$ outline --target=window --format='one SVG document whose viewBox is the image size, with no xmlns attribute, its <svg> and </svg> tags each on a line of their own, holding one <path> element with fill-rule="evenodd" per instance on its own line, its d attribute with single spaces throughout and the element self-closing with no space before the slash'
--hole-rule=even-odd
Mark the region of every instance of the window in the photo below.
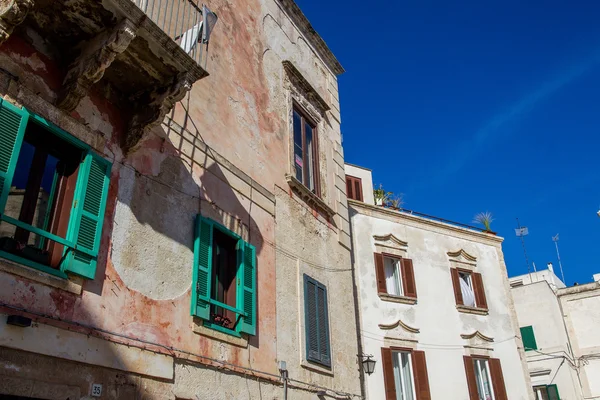
<svg viewBox="0 0 600 400">
<path fill-rule="evenodd" d="M 306 118 L 304 114 L 294 107 L 293 116 L 294 154 L 294 160 L 295 178 L 299 181 L 311 191 L 318 196 L 320 196 L 318 169 L 318 158 L 316 130 L 316 125 Z"/>
<path fill-rule="evenodd" d="M 521 327 L 520 330 L 523 343 L 525 351 L 536 350 L 537 350 L 537 345 L 534 333 L 533 328 L 532 326 L 527 326 L 525 327 Z"/>
<path fill-rule="evenodd" d="M 535 400 L 560 400 L 559 391 L 558 393 L 557 385 L 554 384 L 550 385 L 535 386 L 534 388 Z"/>
<path fill-rule="evenodd" d="M 217 223 L 211 220 L 198 215 L 196 221 L 194 248 L 193 292 L 192 299 L 191 314 L 203 319 L 204 325 L 213 329 L 237 336 L 243 333 L 251 335 L 256 335 L 256 258 L 254 246 L 242 240 L 239 236 Z"/>
<path fill-rule="evenodd" d="M 469 400 L 507 400 L 507 396 L 504 381 L 500 360 L 499 359 L 474 356 L 464 356 L 465 369 L 469 394 Z"/>
<path fill-rule="evenodd" d="M 456 304 L 467 307 L 487 309 L 487 302 L 483 285 L 481 274 L 466 270 L 454 268 L 451 268 L 451 273 L 455 296 Z"/>
<path fill-rule="evenodd" d="M 362 183 L 361 179 L 351 176 L 346 175 L 347 194 L 347 198 L 359 201 L 364 201 L 363 198 L 362 187 Z"/>
<path fill-rule="evenodd" d="M 387 348 L 382 348 L 382 360 L 386 400 L 405 400 L 430 399 L 430 393 L 425 356 L 423 351 L 407 349 Z"/>
<path fill-rule="evenodd" d="M 307 360 L 327 367 L 331 367 L 331 360 L 329 336 L 327 293 L 326 287 L 317 281 L 304 274 L 305 326 L 306 344 Z"/>
<path fill-rule="evenodd" d="M 382 253 L 375 253 L 375 261 L 376 273 L 378 292 L 394 296 L 402 296 L 416 298 L 417 296 L 412 260 Z"/>
<path fill-rule="evenodd" d="M 94 153 L 88 146 L 39 117 L 14 106 L 6 101 L 0 101 L 0 256 L 63 278 L 67 277 L 67 271 L 93 280 L 95 273 L 111 167 L 108 162 Z"/>
</svg>

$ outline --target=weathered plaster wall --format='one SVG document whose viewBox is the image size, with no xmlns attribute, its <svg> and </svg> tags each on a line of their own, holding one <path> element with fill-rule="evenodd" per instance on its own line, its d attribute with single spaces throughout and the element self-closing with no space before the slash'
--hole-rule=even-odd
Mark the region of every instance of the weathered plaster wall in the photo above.
<svg viewBox="0 0 600 400">
<path fill-rule="evenodd" d="M 344 318 L 332 323 L 332 339 L 336 348 L 334 377 L 302 368 L 297 336 L 300 313 L 295 311 L 295 324 L 283 324 L 279 301 L 284 311 L 301 301 L 293 289 L 299 280 L 287 281 L 287 261 L 275 256 L 279 239 L 306 237 L 306 247 L 296 242 L 290 247 L 302 260 L 324 257 L 318 262 L 333 268 L 349 268 L 349 229 L 347 214 L 336 78 L 274 0 L 234 2 L 216 0 L 209 5 L 220 17 L 212 40 L 207 68 L 212 75 L 194 85 L 191 92 L 162 125 L 155 128 L 126 156 L 120 146 L 128 120 L 119 107 L 104 96 L 105 92 L 94 86 L 70 115 L 54 107 L 66 71 L 52 57 L 51 47 L 24 25 L 0 47 L 0 94 L 16 104 L 22 104 L 88 144 L 113 163 L 96 280 L 86 281 L 75 278 L 64 281 L 0 260 L 0 307 L 6 312 L 15 312 L 14 307 L 36 314 L 41 327 L 90 333 L 85 328 L 70 326 L 70 321 L 97 328 L 119 335 L 127 345 L 141 346 L 137 339 L 156 344 L 149 351 L 173 357 L 172 347 L 179 351 L 208 356 L 230 364 L 278 375 L 277 361 L 287 357 L 292 377 L 355 393 L 360 393 L 356 360 L 356 340 L 353 329 L 354 316 L 350 273 L 318 275 L 330 284 L 331 309 Z M 199 334 L 189 312 L 192 269 L 193 217 L 198 213 L 209 216 L 242 235 L 257 247 L 259 333 L 245 346 Z M 292 169 L 289 161 L 291 98 L 281 62 L 291 60 L 332 109 L 324 115 L 318 132 L 324 201 L 337 213 L 330 222 L 296 197 L 289 195 L 285 175 Z M 188 365 L 178 365 L 181 354 L 176 352 L 174 376 L 157 385 L 165 388 L 173 383 L 185 398 L 195 398 L 191 388 L 200 383 L 226 391 L 228 396 L 238 398 L 275 398 L 279 388 L 263 389 L 248 379 L 200 368 L 198 362 L 208 362 L 197 357 Z M 52 341 L 38 343 L 35 348 L 22 341 L 19 346 L 7 342 L 3 345 L 86 363 L 85 352 L 67 346 L 61 354 L 51 352 Z M 148 384 L 152 370 L 141 365 L 134 371 L 140 375 L 138 388 Z M 29 365 L 27 375 L 35 380 L 44 375 Z M 90 388 L 78 382 L 81 396 L 87 395 Z M 86 367 L 79 366 L 61 376 L 71 376 Z M 106 367 L 128 370 L 127 362 Z M 50 368 L 63 362 L 54 360 L 38 369 Z M 310 392 L 298 391 L 298 398 L 310 398 Z M 98 379 L 115 380 L 101 371 Z M 124 394 L 113 394 L 111 398 L 131 398 Z M 116 350 L 112 357 L 129 357 Z M 276 210 L 274 191 L 281 201 Z M 200 398 L 222 398 L 219 393 Z M 154 393 L 154 398 L 170 398 Z M 0 375 L 11 371 L 7 366 Z"/>
<path fill-rule="evenodd" d="M 556 384 L 562 399 L 581 399 L 582 394 L 578 382 L 576 370 L 573 365 L 566 329 L 556 294 L 547 281 L 543 280 L 533 283 L 511 288 L 520 327 L 527 326 L 533 326 L 534 333 L 539 351 L 526 351 L 527 363 L 533 386 L 540 385 Z M 511 282 L 520 278 L 528 279 L 527 275 L 520 277 L 511 278 Z M 554 280 L 546 274 L 546 279 Z"/>
<path fill-rule="evenodd" d="M 359 307 L 361 319 L 363 351 L 381 361 L 381 348 L 390 346 L 411 347 L 425 351 L 432 398 L 446 398 L 450 392 L 453 398 L 468 398 L 467 384 L 464 370 L 463 355 L 475 354 L 492 356 L 501 360 L 508 398 L 512 400 L 530 399 L 531 392 L 519 349 L 521 343 L 516 336 L 518 328 L 509 291 L 505 265 L 502 256 L 501 239 L 397 212 L 350 202 L 356 275 L 359 289 Z M 377 294 L 374 258 L 376 248 L 373 235 L 392 235 L 407 244 L 402 256 L 413 260 L 418 301 L 415 305 L 384 301 Z M 457 311 L 450 272 L 451 263 L 447 253 L 462 250 L 477 258 L 475 271 L 482 274 L 490 315 L 477 315 L 462 313 Z M 374 373 L 366 378 L 368 398 L 384 399 L 384 382 L 380 361 Z M 398 326 L 392 329 L 382 329 L 379 325 L 393 325 L 399 321 L 420 331 L 416 334 Z M 464 339 L 460 335 L 471 335 L 477 331 L 494 340 L 489 343 L 478 338 Z"/>
</svg>

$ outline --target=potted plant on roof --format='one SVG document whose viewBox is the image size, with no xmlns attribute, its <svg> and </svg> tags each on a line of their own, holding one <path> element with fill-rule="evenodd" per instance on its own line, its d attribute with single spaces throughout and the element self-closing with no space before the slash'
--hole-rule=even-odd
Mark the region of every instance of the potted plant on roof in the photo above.
<svg viewBox="0 0 600 400">
<path fill-rule="evenodd" d="M 383 188 L 381 183 L 378 188 L 373 191 L 375 203 L 375 205 L 382 206 L 386 205 L 391 197 L 393 193 L 391 192 L 386 192 Z"/>
<path fill-rule="evenodd" d="M 394 210 L 399 210 L 403 207 L 404 203 L 403 193 L 398 195 L 392 195 L 389 199 L 388 204 L 389 208 L 396 209 Z"/>
<path fill-rule="evenodd" d="M 483 232 L 495 235 L 497 234 L 491 230 L 491 223 L 494 221 L 492 213 L 488 211 L 484 212 L 482 212 L 476 215 L 474 218 L 473 222 L 483 225 L 484 229 Z"/>
</svg>

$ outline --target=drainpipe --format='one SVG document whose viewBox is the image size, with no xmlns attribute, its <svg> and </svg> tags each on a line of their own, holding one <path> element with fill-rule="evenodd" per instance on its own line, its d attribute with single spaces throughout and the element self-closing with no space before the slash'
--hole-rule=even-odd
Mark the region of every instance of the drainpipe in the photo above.
<svg viewBox="0 0 600 400">
<path fill-rule="evenodd" d="M 283 383 L 283 392 L 284 390 L 283 396 L 283 400 L 287 400 L 287 395 L 288 387 L 287 389 L 288 377 L 288 373 L 286 363 L 285 361 L 280 361 L 279 364 L 279 369 Z"/>
</svg>

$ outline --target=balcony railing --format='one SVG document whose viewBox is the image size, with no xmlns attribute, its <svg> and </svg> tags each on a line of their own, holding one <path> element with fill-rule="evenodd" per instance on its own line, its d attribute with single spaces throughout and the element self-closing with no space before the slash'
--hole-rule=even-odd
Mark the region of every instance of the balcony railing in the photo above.
<svg viewBox="0 0 600 400">
<path fill-rule="evenodd" d="M 205 43 L 203 43 L 203 8 L 192 0 L 131 0 L 139 8 L 164 32 L 174 41 L 192 58 L 202 67 L 203 62 L 203 55 Z"/>
</svg>

